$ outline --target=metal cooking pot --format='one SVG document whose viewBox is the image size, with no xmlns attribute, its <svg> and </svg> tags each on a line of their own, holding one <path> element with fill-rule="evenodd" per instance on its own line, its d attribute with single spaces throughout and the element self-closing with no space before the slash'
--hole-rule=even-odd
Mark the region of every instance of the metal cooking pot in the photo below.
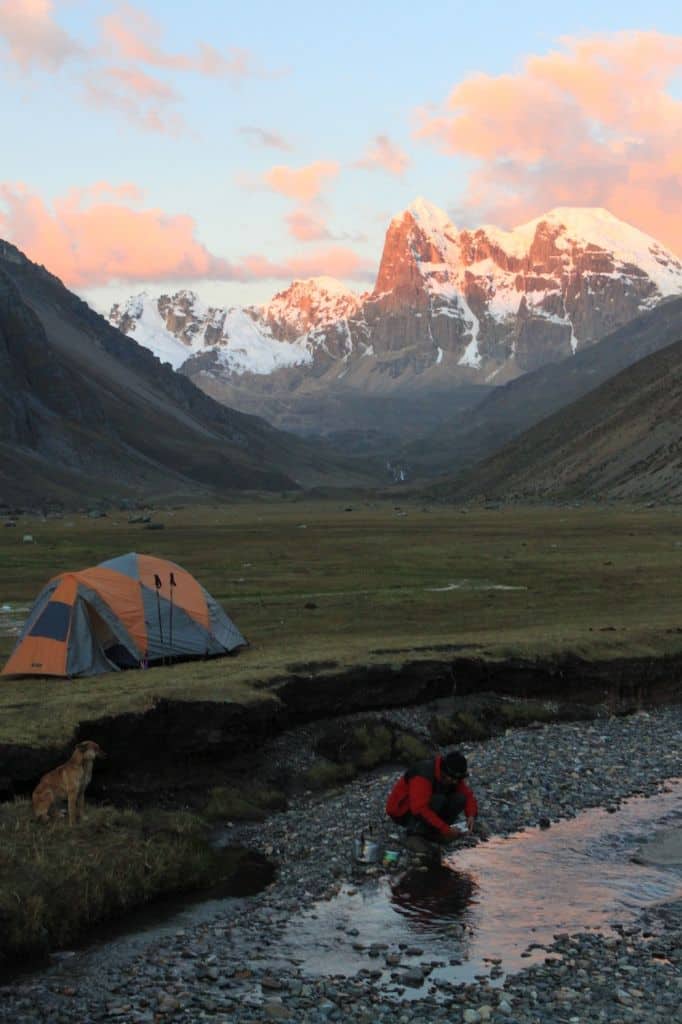
<svg viewBox="0 0 682 1024">
<path fill-rule="evenodd" d="M 373 840 L 363 837 L 354 840 L 354 853 L 356 861 L 362 863 L 371 864 L 378 863 L 381 857 L 381 848 L 379 843 Z"/>
</svg>

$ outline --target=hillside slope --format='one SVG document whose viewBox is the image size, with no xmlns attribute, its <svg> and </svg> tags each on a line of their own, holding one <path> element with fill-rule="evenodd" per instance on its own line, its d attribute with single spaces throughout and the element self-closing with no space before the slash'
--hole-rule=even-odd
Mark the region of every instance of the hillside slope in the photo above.
<svg viewBox="0 0 682 1024">
<path fill-rule="evenodd" d="M 682 339 L 634 364 L 585 396 L 546 419 L 489 458 L 449 483 L 435 489 L 440 496 L 463 499 L 479 496 L 518 499 L 584 498 L 668 501 L 682 499 Z"/>
<path fill-rule="evenodd" d="M 558 363 L 552 363 L 496 389 L 471 410 L 454 417 L 416 442 L 403 448 L 395 460 L 406 468 L 409 480 L 419 476 L 452 475 L 473 466 L 546 417 L 567 406 L 644 357 L 668 346 L 682 337 L 682 298 L 671 298 L 637 317 L 599 342 Z"/>
<path fill-rule="evenodd" d="M 322 450 L 276 430 L 262 420 L 222 406 L 122 334 L 68 290 L 57 279 L 5 242 L 0 245 L 0 499 L 9 504 L 55 499 L 74 504 L 115 496 L 143 497 L 182 494 L 198 497 L 245 489 L 278 490 L 353 480 L 354 468 Z"/>
</svg>

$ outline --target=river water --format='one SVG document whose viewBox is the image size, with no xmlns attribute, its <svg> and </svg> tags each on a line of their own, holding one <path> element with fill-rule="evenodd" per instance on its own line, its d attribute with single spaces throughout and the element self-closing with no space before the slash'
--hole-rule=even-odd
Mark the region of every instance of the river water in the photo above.
<svg viewBox="0 0 682 1024">
<path fill-rule="evenodd" d="M 657 832 L 682 830 L 682 780 L 673 780 L 657 796 L 630 798 L 614 813 L 595 808 L 545 830 L 532 829 L 456 851 L 439 867 L 422 870 L 397 868 L 393 873 L 358 878 L 354 884 L 346 884 L 332 900 L 320 901 L 292 915 L 287 927 L 270 950 L 264 933 L 258 965 L 297 967 L 311 976 L 354 975 L 372 970 L 378 985 L 405 998 L 422 996 L 439 980 L 451 983 L 469 982 L 482 975 L 500 984 L 506 974 L 549 956 L 546 948 L 558 933 L 596 931 L 605 934 L 631 923 L 645 907 L 682 897 L 682 868 L 645 866 L 632 860 L 639 848 Z M 170 913 L 168 909 L 148 909 L 132 931 L 103 939 L 89 949 L 56 955 L 51 966 L 36 973 L 61 985 L 96 977 L 99 964 L 123 964 L 162 937 L 217 919 L 225 921 L 243 914 L 249 902 L 243 897 L 213 900 Z M 425 983 L 405 988 L 404 964 L 424 969 Z M 403 969 L 399 975 L 385 960 L 388 953 L 399 954 Z M 254 944 L 252 934 L 243 951 L 243 963 L 248 963 Z"/>
<path fill-rule="evenodd" d="M 278 944 L 278 957 L 298 961 L 306 974 L 351 976 L 372 968 L 379 984 L 389 985 L 394 968 L 385 964 L 386 950 L 399 950 L 403 964 L 433 966 L 427 984 L 441 978 L 452 983 L 469 982 L 482 975 L 502 981 L 505 975 L 548 956 L 546 948 L 557 934 L 594 931 L 609 935 L 616 925 L 630 924 L 644 908 L 682 896 L 682 866 L 661 868 L 633 862 L 637 849 L 658 831 L 682 830 L 682 780 L 676 780 L 655 797 L 630 799 L 615 814 L 595 808 L 545 830 L 531 829 L 452 853 L 439 868 L 404 870 L 354 886 L 346 885 L 334 900 L 318 903 L 294 918 Z"/>
</svg>

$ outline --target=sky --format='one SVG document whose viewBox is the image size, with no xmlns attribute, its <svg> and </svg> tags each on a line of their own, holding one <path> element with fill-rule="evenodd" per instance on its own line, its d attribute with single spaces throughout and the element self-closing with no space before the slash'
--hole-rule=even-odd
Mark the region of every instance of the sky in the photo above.
<svg viewBox="0 0 682 1024">
<path fill-rule="evenodd" d="M 212 305 L 264 303 L 294 279 L 322 275 L 337 277 L 358 293 L 373 287 L 389 220 L 420 195 L 446 211 L 458 228 L 493 223 L 508 230 L 557 206 L 601 206 L 653 236 L 682 256 L 682 4 L 669 0 L 635 4 L 628 0 L 576 0 L 566 6 L 520 0 L 514 5 L 392 0 L 347 0 L 342 4 L 216 0 L 115 2 L 106 0 L 0 0 L 0 237 L 11 241 L 101 311 L 143 289 L 155 294 L 190 287 Z"/>
</svg>

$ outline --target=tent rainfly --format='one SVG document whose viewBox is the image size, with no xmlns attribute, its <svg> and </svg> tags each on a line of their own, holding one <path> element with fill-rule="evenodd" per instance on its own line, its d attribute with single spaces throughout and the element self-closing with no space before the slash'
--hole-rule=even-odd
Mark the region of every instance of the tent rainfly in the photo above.
<svg viewBox="0 0 682 1024">
<path fill-rule="evenodd" d="M 34 603 L 13 652 L 3 670 L 2 675 L 88 676 L 128 668 L 137 668 L 166 659 L 224 655 L 245 644 L 245 639 L 216 601 L 191 574 L 174 563 L 147 555 L 129 553 L 81 571 L 63 573 L 50 580 Z"/>
</svg>

